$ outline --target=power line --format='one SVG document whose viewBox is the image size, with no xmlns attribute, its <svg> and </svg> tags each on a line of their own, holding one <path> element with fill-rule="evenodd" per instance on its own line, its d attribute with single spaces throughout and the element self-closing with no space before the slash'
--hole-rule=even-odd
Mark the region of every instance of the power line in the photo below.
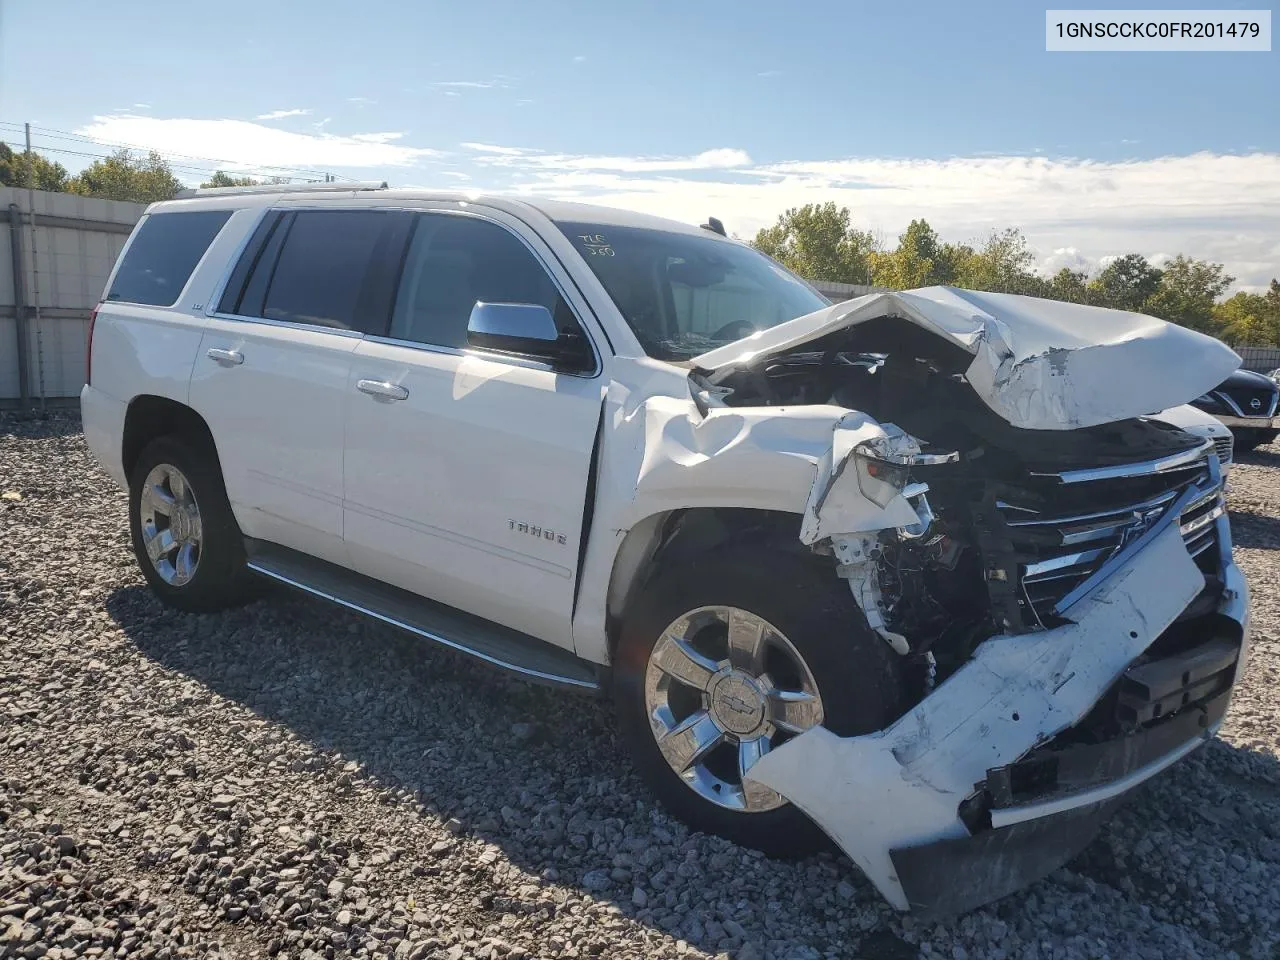
<svg viewBox="0 0 1280 960">
<path fill-rule="evenodd" d="M 47 139 L 89 143 L 96 145 L 120 149 L 139 150 L 158 153 L 166 158 L 172 157 L 216 165 L 238 167 L 246 166 L 240 161 L 197 156 L 165 151 L 160 151 L 144 145 L 111 141 L 63 130 L 32 125 L 32 131 L 42 131 L 41 138 Z M 283 171 L 298 175 L 329 177 L 356 182 L 354 178 L 322 170 L 278 165 L 254 164 L 253 169 L 265 171 Z M 0 121 L 0 127 L 7 127 L 21 131 L 22 125 L 7 121 Z"/>
<path fill-rule="evenodd" d="M 76 142 L 83 142 L 120 149 L 139 150 L 159 153 L 163 156 L 191 160 L 215 165 L 239 167 L 244 165 L 241 161 L 204 157 L 159 150 L 143 145 L 111 141 L 57 129 L 34 126 L 34 130 L 45 131 L 40 135 L 45 139 L 64 140 Z M 322 170 L 274 165 L 256 164 L 253 169 L 264 170 L 275 170 L 311 176 L 337 176 Z M 16 126 L 8 122 L 0 122 L 0 126 Z M 343 179 L 355 180 L 344 175 Z"/>
<path fill-rule="evenodd" d="M 79 157 L 98 160 L 110 159 L 110 154 L 71 150 L 63 148 L 40 145 L 32 149 L 37 153 L 45 153 Z M 170 162 L 162 156 L 170 170 L 174 171 L 203 176 L 210 176 L 217 171 L 214 166 L 202 167 Z M 0 139 L 3 143 L 21 153 L 24 148 L 19 142 Z M 319 180 L 323 175 L 317 177 L 294 177 L 290 179 Z M 270 174 L 259 173 L 257 168 L 250 168 L 249 172 L 268 177 Z"/>
</svg>

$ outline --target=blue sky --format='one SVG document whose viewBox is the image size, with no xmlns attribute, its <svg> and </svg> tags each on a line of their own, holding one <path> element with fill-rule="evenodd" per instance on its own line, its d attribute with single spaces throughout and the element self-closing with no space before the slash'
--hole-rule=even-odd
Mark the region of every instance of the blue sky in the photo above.
<svg viewBox="0 0 1280 960">
<path fill-rule="evenodd" d="M 1280 271 L 1280 54 L 1046 54 L 1043 6 L 1024 3 L 701 3 L 474 2 L 128 3 L 121 6 L 72 0 L 5 0 L 0 9 L 0 121 L 38 124 L 37 145 L 84 151 L 86 143 L 54 139 L 53 130 L 233 162 L 238 170 L 284 165 L 423 186 L 507 190 L 591 199 L 689 219 L 715 215 L 746 236 L 794 203 L 831 199 L 851 207 L 858 221 L 891 241 L 912 216 L 925 216 L 949 238 L 970 239 L 1005 224 L 1022 225 L 1046 268 L 1066 264 L 1087 267 L 1131 249 L 1156 257 L 1183 251 L 1224 261 L 1246 286 L 1256 286 Z M 73 169 L 84 160 L 65 153 L 57 157 Z"/>
</svg>

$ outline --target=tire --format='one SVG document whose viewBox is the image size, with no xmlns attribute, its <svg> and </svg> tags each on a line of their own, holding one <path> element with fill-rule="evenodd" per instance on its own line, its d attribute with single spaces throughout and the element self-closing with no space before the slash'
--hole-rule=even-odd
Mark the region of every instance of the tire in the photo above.
<svg viewBox="0 0 1280 960">
<path fill-rule="evenodd" d="M 139 566 L 151 589 L 165 605 L 187 612 L 212 612 L 240 605 L 253 598 L 241 535 L 228 501 L 216 457 L 209 446 L 171 434 L 151 441 L 143 450 L 131 471 L 129 489 L 129 515 L 132 544 Z M 195 504 L 198 523 L 193 523 L 189 508 L 176 512 L 170 504 L 168 515 L 148 505 L 160 502 L 151 498 L 144 504 L 144 487 L 168 470 L 178 472 L 185 499 Z M 198 544 L 184 565 L 177 549 L 154 563 L 148 552 L 146 532 L 175 530 L 178 543 Z M 176 483 L 170 472 L 159 493 L 173 497 L 172 485 Z M 172 517 L 182 512 L 181 524 Z M 153 516 L 149 527 L 147 513 Z"/>
<path fill-rule="evenodd" d="M 759 810 L 731 809 L 709 799 L 677 773 L 660 748 L 646 695 L 646 678 L 656 642 L 688 612 L 715 605 L 738 608 L 766 621 L 782 635 L 809 671 L 821 698 L 822 724 L 842 737 L 880 730 L 907 709 L 907 690 L 901 658 L 868 626 L 845 581 L 838 577 L 831 563 L 781 545 L 749 544 L 708 552 L 662 571 L 630 606 L 623 622 L 616 653 L 613 692 L 621 731 L 640 775 L 669 812 L 690 826 L 781 858 L 805 856 L 827 848 L 830 842 L 802 811 L 773 794 L 778 806 Z"/>
</svg>

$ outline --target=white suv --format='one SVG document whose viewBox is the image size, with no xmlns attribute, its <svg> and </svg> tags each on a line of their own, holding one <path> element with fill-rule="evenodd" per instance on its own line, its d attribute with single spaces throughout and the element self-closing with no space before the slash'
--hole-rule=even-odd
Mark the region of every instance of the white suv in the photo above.
<svg viewBox="0 0 1280 960">
<path fill-rule="evenodd" d="M 124 249 L 90 331 L 91 376 L 82 397 L 85 438 L 102 465 L 128 490 L 132 538 L 143 573 L 163 603 L 204 612 L 246 600 L 260 577 L 280 581 L 549 684 L 610 693 L 640 773 L 668 808 L 691 824 L 775 854 L 802 854 L 833 837 L 895 906 L 944 913 L 984 903 L 1039 877 L 1081 848 L 1116 799 L 1216 731 L 1247 650 L 1247 589 L 1233 560 L 1214 443 L 1149 415 L 1199 395 L 1235 368 L 1238 358 L 1218 342 L 1137 314 L 945 288 L 873 295 L 831 306 L 805 282 L 711 224 L 701 227 L 575 204 L 340 186 L 215 190 L 151 207 Z"/>
</svg>

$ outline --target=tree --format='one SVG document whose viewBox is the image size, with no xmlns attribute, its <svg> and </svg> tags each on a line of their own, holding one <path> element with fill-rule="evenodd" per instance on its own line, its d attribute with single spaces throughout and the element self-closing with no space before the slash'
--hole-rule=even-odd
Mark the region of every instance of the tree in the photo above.
<svg viewBox="0 0 1280 960">
<path fill-rule="evenodd" d="M 257 186 L 262 182 L 249 177 L 235 177 L 220 170 L 213 173 L 209 180 L 200 184 L 200 188 L 242 187 Z"/>
<path fill-rule="evenodd" d="M 5 144 L 0 142 L 0 186 L 28 187 L 29 171 L 34 169 L 34 181 L 31 185 L 37 190 L 58 191 L 65 191 L 69 173 L 61 164 L 50 160 L 37 153 L 17 153 Z"/>
<path fill-rule="evenodd" d="M 896 289 L 906 289 L 954 282 L 958 262 L 962 257 L 957 256 L 959 247 L 941 244 L 937 234 L 924 219 L 912 220 L 900 238 L 897 248 L 891 252 L 871 252 L 869 256 L 873 284 Z"/>
<path fill-rule="evenodd" d="M 106 199 L 147 203 L 173 199 L 182 187 L 166 162 L 158 153 L 152 152 L 144 157 L 123 149 L 104 159 L 97 160 L 69 182 L 67 188 L 70 192 Z"/>
<path fill-rule="evenodd" d="M 1232 344 L 1280 344 L 1280 311 L 1274 310 L 1265 295 L 1240 292 L 1213 307 L 1212 313 L 1213 323 L 1217 334 Z"/>
<path fill-rule="evenodd" d="M 1063 267 L 1047 281 L 1045 296 L 1057 300 L 1076 303 L 1087 304 L 1094 302 L 1088 286 L 1088 274 L 1083 271 L 1074 271 L 1067 267 Z"/>
<path fill-rule="evenodd" d="M 1163 272 L 1152 266 L 1142 254 L 1132 253 L 1119 257 L 1108 264 L 1089 285 L 1089 291 L 1097 304 L 1117 309 L 1141 312 L 1149 299 L 1159 287 Z"/>
<path fill-rule="evenodd" d="M 1039 295 L 1045 283 L 1030 271 L 1035 259 L 1021 230 L 1017 228 L 1007 228 L 1001 231 L 993 230 L 979 248 L 957 248 L 957 257 L 955 283 L 959 286 L 977 290 Z"/>
<path fill-rule="evenodd" d="M 200 184 L 200 188 L 243 187 L 283 184 L 289 182 L 288 178 L 282 177 L 272 177 L 264 179 L 257 179 L 246 176 L 239 177 L 233 176 L 223 171 L 219 170 L 212 175 L 209 180 Z"/>
<path fill-rule="evenodd" d="M 1215 327 L 1213 315 L 1215 302 L 1227 289 L 1235 278 L 1224 273 L 1223 265 L 1186 257 L 1180 254 L 1165 266 L 1156 289 L 1143 305 L 1143 311 L 1164 320 L 1205 332 L 1213 332 Z"/>
<path fill-rule="evenodd" d="M 869 254 L 874 248 L 874 239 L 869 232 L 859 231 L 851 226 L 851 214 L 847 208 L 829 202 L 788 209 L 773 227 L 760 230 L 752 242 L 753 246 L 802 276 L 815 280 L 868 284 L 870 276 Z"/>
</svg>

